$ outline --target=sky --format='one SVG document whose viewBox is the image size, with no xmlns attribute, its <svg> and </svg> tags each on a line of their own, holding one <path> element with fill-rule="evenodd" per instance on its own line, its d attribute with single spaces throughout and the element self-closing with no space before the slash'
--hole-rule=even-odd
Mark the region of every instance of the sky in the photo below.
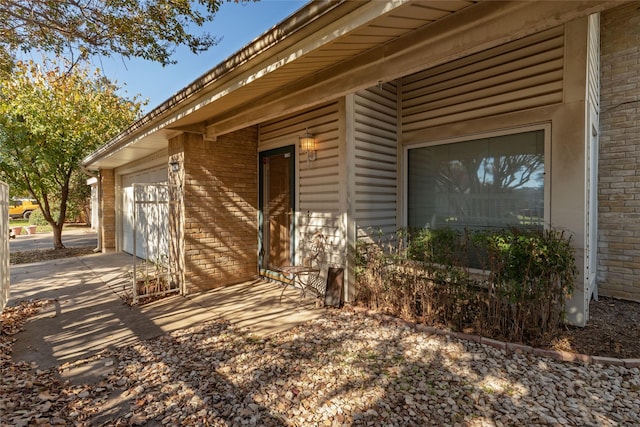
<svg viewBox="0 0 640 427">
<path fill-rule="evenodd" d="M 120 58 L 96 58 L 93 63 L 101 69 L 104 75 L 122 87 L 121 95 L 131 98 L 138 94 L 141 101 L 149 99 L 144 111 L 148 112 L 171 97 L 181 89 L 189 84 L 303 6 L 308 0 L 260 0 L 262 1 L 244 3 L 226 2 L 222 5 L 213 22 L 206 23 L 202 31 L 207 31 L 215 37 L 221 38 L 220 42 L 205 52 L 198 54 L 191 53 L 188 48 L 178 48 L 172 58 L 176 60 L 177 64 L 163 67 L 157 63 L 136 59 L 127 60 Z"/>
</svg>

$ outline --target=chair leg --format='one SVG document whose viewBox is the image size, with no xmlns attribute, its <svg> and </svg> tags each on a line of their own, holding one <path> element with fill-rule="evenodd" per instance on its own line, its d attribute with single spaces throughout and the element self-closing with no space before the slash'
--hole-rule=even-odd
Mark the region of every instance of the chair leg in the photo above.
<svg viewBox="0 0 640 427">
<path fill-rule="evenodd" d="M 283 288 L 280 297 L 280 303 L 281 303 L 284 293 L 289 285 L 290 284 L 284 283 L 283 284 Z M 295 276 L 292 278 L 289 279 L 292 280 L 293 286 L 295 289 Z"/>
</svg>

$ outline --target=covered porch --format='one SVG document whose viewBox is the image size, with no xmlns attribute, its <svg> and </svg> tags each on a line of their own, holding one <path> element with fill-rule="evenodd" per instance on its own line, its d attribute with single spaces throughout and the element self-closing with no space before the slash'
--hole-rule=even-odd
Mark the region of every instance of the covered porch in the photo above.
<svg viewBox="0 0 640 427">
<path fill-rule="evenodd" d="M 261 280 L 251 280 L 224 288 L 183 296 L 175 295 L 141 306 L 124 305 L 122 296 L 123 282 L 127 282 L 127 269 L 130 265 L 131 256 L 123 253 L 106 253 L 40 263 L 37 269 L 31 264 L 13 266 L 11 270 L 12 294 L 8 305 L 14 305 L 24 300 L 53 300 L 34 319 L 26 324 L 20 340 L 14 344 L 13 359 L 36 363 L 41 370 L 62 365 L 62 376 L 74 380 L 85 380 L 89 377 L 101 374 L 109 366 L 95 366 L 92 358 L 105 349 L 124 346 L 146 339 L 155 338 L 174 331 L 198 326 L 210 321 L 225 320 L 253 335 L 264 336 L 280 332 L 321 316 L 324 310 L 316 309 L 315 300 L 301 298 L 300 293 L 292 288 L 286 290 L 281 300 L 282 285 Z M 52 317 L 58 318 L 54 323 Z"/>
</svg>

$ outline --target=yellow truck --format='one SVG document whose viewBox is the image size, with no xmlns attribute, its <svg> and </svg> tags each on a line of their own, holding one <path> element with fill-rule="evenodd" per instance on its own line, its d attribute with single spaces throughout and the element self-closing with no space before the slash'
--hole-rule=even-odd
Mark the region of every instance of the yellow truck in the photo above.
<svg viewBox="0 0 640 427">
<path fill-rule="evenodd" d="M 35 200 L 25 199 L 14 199 L 10 201 L 9 208 L 9 217 L 13 219 L 20 218 L 28 219 L 33 211 L 39 208 L 39 206 Z"/>
</svg>

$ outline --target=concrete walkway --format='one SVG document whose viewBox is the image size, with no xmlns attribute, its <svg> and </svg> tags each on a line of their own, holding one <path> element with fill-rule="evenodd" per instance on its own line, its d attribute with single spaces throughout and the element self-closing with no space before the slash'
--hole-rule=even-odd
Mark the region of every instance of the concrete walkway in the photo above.
<svg viewBox="0 0 640 427">
<path fill-rule="evenodd" d="M 176 295 L 139 307 L 132 307 L 124 303 L 119 294 L 129 285 L 127 272 L 132 268 L 131 255 L 121 253 L 99 254 L 91 255 L 15 266 L 11 266 L 11 291 L 9 305 L 15 305 L 24 300 L 51 299 L 55 302 L 25 324 L 25 330 L 17 335 L 13 356 L 15 361 L 35 362 L 42 370 L 84 359 L 110 346 L 120 346 L 159 336 L 175 330 L 191 327 L 213 319 L 224 318 L 256 334 L 263 335 L 279 332 L 321 315 L 322 311 L 315 308 L 315 300 L 302 300 L 296 290 L 288 290 L 280 302 L 281 286 L 257 279 L 248 282 L 186 297 Z M 88 365 L 68 371 L 68 376 L 87 381 L 84 376 L 101 374 L 93 366 Z"/>
</svg>

